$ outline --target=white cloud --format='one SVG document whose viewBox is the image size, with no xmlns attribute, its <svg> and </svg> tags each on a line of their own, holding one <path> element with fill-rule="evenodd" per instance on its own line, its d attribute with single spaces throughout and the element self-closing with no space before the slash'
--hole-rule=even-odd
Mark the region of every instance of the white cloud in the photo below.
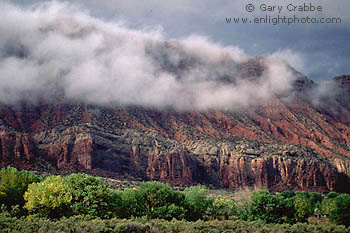
<svg viewBox="0 0 350 233">
<path fill-rule="evenodd" d="M 51 2 L 24 9 L 2 3 L 0 7 L 6 10 L 0 22 L 0 102 L 14 104 L 23 99 L 34 102 L 48 99 L 57 90 L 64 91 L 67 100 L 74 99 L 96 104 L 137 105 L 158 108 L 171 107 L 182 110 L 192 109 L 205 110 L 209 108 L 230 109 L 250 105 L 269 98 L 273 94 L 281 93 L 289 90 L 294 79 L 293 73 L 284 63 L 272 58 L 266 59 L 265 63 L 267 67 L 260 80 L 253 82 L 242 79 L 241 63 L 247 61 L 247 56 L 243 50 L 236 46 L 223 46 L 205 37 L 193 35 L 179 40 L 168 40 L 160 27 L 146 30 L 133 30 L 117 22 L 107 22 L 90 16 L 88 12 L 68 3 Z M 293 51 L 274 53 L 275 58 L 289 57 L 289 62 L 299 66 L 298 56 L 290 56 Z"/>
<path fill-rule="evenodd" d="M 290 49 L 286 49 L 282 50 L 279 50 L 271 54 L 270 57 L 274 58 L 274 59 L 283 61 L 287 63 L 294 68 L 300 72 L 307 73 L 306 67 L 303 65 L 305 64 L 304 57 L 300 52 L 297 52 Z"/>
</svg>

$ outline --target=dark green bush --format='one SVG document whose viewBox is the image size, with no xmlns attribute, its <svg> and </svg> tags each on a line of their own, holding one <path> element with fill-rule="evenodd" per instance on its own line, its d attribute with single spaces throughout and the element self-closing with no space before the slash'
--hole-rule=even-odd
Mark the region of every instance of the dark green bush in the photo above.
<svg viewBox="0 0 350 233">
<path fill-rule="evenodd" d="M 39 181 L 39 177 L 32 173 L 24 170 L 20 171 L 12 167 L 9 167 L 1 169 L 0 174 L 0 204 L 5 204 L 9 208 L 12 206 L 17 205 L 21 207 L 24 205 L 25 201 L 23 197 L 24 194 L 27 190 L 29 184 Z"/>
<path fill-rule="evenodd" d="M 309 193 L 309 198 L 308 198 L 311 204 L 312 211 L 313 210 L 316 208 L 321 208 L 321 204 L 323 199 L 323 195 L 319 193 L 314 192 L 310 192 L 312 193 Z"/>
<path fill-rule="evenodd" d="M 124 190 L 121 194 L 121 218 L 141 217 L 146 215 L 146 212 L 144 208 L 144 202 L 143 204 L 142 196 L 138 194 L 137 190 L 129 188 Z"/>
<path fill-rule="evenodd" d="M 332 192 L 328 192 L 330 193 L 326 194 L 326 198 L 330 199 L 334 199 L 335 198 L 340 194 L 338 193 Z"/>
<path fill-rule="evenodd" d="M 295 192 L 291 191 L 285 191 L 281 193 L 281 196 L 284 198 L 291 198 L 295 196 L 296 195 Z"/>
<path fill-rule="evenodd" d="M 251 198 L 252 200 L 248 207 L 248 220 L 261 220 L 267 223 L 281 223 L 285 222 L 290 221 L 294 212 L 292 202 L 286 200 L 289 199 L 284 199 L 282 195 L 278 194 L 271 194 L 265 190 L 262 190 L 253 192 Z"/>
<path fill-rule="evenodd" d="M 181 192 L 175 191 L 168 185 L 160 182 L 153 181 L 149 182 L 142 183 L 138 189 L 128 189 L 122 192 L 122 203 L 123 207 L 122 212 L 124 213 L 123 217 L 130 218 L 131 216 L 138 217 L 142 216 L 146 216 L 150 218 L 161 218 L 170 220 L 173 218 L 182 219 L 185 211 L 183 207 L 184 196 Z"/>
<path fill-rule="evenodd" d="M 120 216 L 120 212 L 121 200 L 120 195 L 115 191 L 109 188 L 108 184 L 100 178 L 85 174 L 80 173 L 78 174 L 72 174 L 65 178 L 66 183 L 68 188 L 67 192 L 71 193 L 72 197 L 71 205 L 72 213 L 76 215 L 82 214 L 94 216 L 103 218 L 118 217 Z"/>
<path fill-rule="evenodd" d="M 197 185 L 199 186 L 194 186 L 187 188 L 184 190 L 185 196 L 185 204 L 186 214 L 185 219 L 191 221 L 195 221 L 204 217 L 207 210 L 212 204 L 213 200 L 207 198 L 207 193 L 208 195 L 207 189 L 203 186 Z"/>
<path fill-rule="evenodd" d="M 342 224 L 346 226 L 350 226 L 350 195 L 348 194 L 341 194 L 334 198 L 334 205 L 332 205 L 329 211 L 329 216 L 330 220 L 338 224 Z"/>
</svg>

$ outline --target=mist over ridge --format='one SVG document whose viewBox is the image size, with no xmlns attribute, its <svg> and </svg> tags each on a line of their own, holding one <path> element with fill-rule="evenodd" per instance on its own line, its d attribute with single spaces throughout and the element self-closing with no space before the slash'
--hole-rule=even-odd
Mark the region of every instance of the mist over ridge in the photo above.
<svg viewBox="0 0 350 233">
<path fill-rule="evenodd" d="M 289 66 L 303 67 L 302 56 L 288 49 L 278 51 L 270 56 L 258 60 L 257 66 L 262 66 L 261 73 L 254 75 L 243 69 L 246 65 L 257 60 L 251 59 L 239 46 L 223 46 L 204 36 L 194 35 L 178 39 L 168 38 L 161 27 L 141 30 L 130 29 L 120 22 L 107 22 L 92 16 L 85 10 L 73 4 L 53 1 L 24 8 L 2 2 L 3 16 L 0 25 L 0 102 L 4 104 L 15 104 L 24 100 L 34 104 L 41 101 L 54 101 L 56 93 L 63 93 L 67 100 L 74 100 L 103 105 L 141 106 L 160 109 L 171 107 L 178 110 L 206 110 L 211 108 L 232 110 L 266 101 L 274 95 L 283 95 L 293 88 L 293 82 L 301 75 Z M 322 93 L 328 93 L 328 89 L 322 86 Z M 316 91 L 312 97 L 323 96 Z M 289 61 L 290 66 L 284 61 Z"/>
</svg>

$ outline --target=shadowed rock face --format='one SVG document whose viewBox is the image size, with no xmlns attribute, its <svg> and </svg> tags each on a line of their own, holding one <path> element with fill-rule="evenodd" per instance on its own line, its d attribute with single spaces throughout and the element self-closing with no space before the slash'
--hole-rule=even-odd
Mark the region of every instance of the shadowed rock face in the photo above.
<svg viewBox="0 0 350 233">
<path fill-rule="evenodd" d="M 349 98 L 349 76 L 342 76 L 334 79 L 342 90 L 332 103 L 332 111 L 312 104 L 307 100 L 308 92 L 317 86 L 300 73 L 288 98 L 274 97 L 267 103 L 233 112 L 209 110 L 204 112 L 192 111 L 181 112 L 170 109 L 158 110 L 135 107 L 104 107 L 71 102 L 67 103 L 62 96 L 55 104 L 44 104 L 32 105 L 24 103 L 20 106 L 0 106 L 0 155 L 2 168 L 10 164 L 23 168 L 41 169 L 51 164 L 59 169 L 73 169 L 100 175 L 158 180 L 174 184 L 189 185 L 198 183 L 234 189 L 243 186 L 252 186 L 263 187 L 278 191 L 290 189 L 325 192 L 330 191 L 349 191 L 350 163 L 350 116 L 348 103 L 344 99 Z M 246 65 L 249 72 L 261 73 L 262 66 L 257 62 L 251 62 Z"/>
</svg>

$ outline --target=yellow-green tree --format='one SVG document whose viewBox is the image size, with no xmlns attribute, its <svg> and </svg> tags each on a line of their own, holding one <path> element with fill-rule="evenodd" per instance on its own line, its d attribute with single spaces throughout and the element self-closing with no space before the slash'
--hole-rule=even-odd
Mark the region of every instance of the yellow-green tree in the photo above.
<svg viewBox="0 0 350 233">
<path fill-rule="evenodd" d="M 296 195 L 294 198 L 294 205 L 296 213 L 296 220 L 300 222 L 304 222 L 308 219 L 307 218 L 311 216 L 313 212 L 312 204 L 310 200 L 304 195 Z"/>
<path fill-rule="evenodd" d="M 70 204 L 72 199 L 72 195 L 69 191 L 67 185 L 65 181 L 62 177 L 58 176 L 50 176 L 43 181 L 39 183 L 34 183 L 29 185 L 28 190 L 24 195 L 25 202 L 25 207 L 30 213 L 45 217 L 56 218 L 70 214 Z"/>
<path fill-rule="evenodd" d="M 215 198 L 213 202 L 211 208 L 208 209 L 207 212 L 208 215 L 215 218 L 222 218 L 227 219 L 231 216 L 232 216 L 236 214 L 236 206 L 234 200 L 222 198 Z"/>
</svg>

